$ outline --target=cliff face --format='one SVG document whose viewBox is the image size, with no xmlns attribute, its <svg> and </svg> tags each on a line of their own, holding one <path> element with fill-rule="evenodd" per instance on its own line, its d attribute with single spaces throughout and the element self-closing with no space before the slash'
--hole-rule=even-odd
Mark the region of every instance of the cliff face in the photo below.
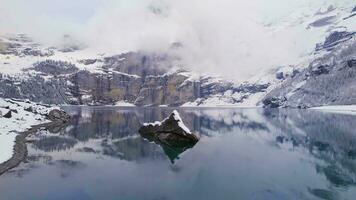
<svg viewBox="0 0 356 200">
<path fill-rule="evenodd" d="M 325 105 L 356 104 L 356 32 L 344 29 L 336 31 L 329 31 L 324 41 L 316 45 L 315 50 L 303 60 L 303 64 L 283 66 L 264 71 L 249 80 L 238 85 L 232 82 L 214 77 L 198 75 L 178 67 L 179 59 L 168 55 L 143 52 L 131 52 L 118 55 L 92 54 L 84 49 L 74 48 L 64 50 L 53 47 L 43 47 L 22 34 L 11 38 L 0 38 L 0 97 L 24 99 L 51 104 L 90 105 L 120 105 L 129 103 L 138 106 L 243 106 L 286 107 L 304 108 Z M 341 19 L 340 23 L 354 18 L 353 14 L 346 18 Z"/>
<path fill-rule="evenodd" d="M 79 68 L 76 64 L 66 61 L 48 59 L 32 63 L 30 67 L 21 70 L 21 74 L 11 75 L 0 75 L 0 96 L 8 98 L 24 98 L 32 101 L 53 104 L 96 105 L 113 105 L 119 102 L 125 102 L 141 106 L 154 106 L 163 105 L 178 106 L 188 102 L 196 100 L 198 98 L 204 98 L 224 91 L 230 87 L 231 83 L 214 82 L 213 78 L 209 77 L 203 77 L 193 78 L 189 72 L 182 70 L 170 70 L 172 63 L 172 59 L 166 56 L 140 53 L 127 53 L 125 54 L 97 59 L 82 59 L 77 62 L 84 67 Z"/>
<path fill-rule="evenodd" d="M 323 45 L 316 46 L 317 48 L 324 47 L 317 51 L 323 51 L 322 55 L 309 64 L 309 66 L 282 81 L 280 85 L 275 88 L 264 97 L 263 104 L 267 107 L 294 107 L 303 108 L 327 105 L 347 105 L 356 103 L 356 40 L 355 33 L 333 33 L 327 37 Z"/>
</svg>

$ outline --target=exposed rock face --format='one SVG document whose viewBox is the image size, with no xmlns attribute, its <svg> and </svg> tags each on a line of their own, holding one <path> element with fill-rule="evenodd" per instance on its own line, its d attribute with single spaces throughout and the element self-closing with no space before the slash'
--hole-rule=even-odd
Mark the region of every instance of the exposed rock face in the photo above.
<svg viewBox="0 0 356 200">
<path fill-rule="evenodd" d="M 78 68 L 73 64 L 67 62 L 50 60 L 44 60 L 46 61 L 39 62 L 34 64 L 34 70 L 46 74 L 55 75 L 66 74 L 70 74 L 75 72 L 78 71 Z"/>
<path fill-rule="evenodd" d="M 155 141 L 159 141 L 160 143 L 164 143 L 168 145 L 175 146 L 184 146 L 197 143 L 199 140 L 197 136 L 190 132 L 190 131 L 184 124 L 177 111 L 173 111 L 173 113 L 167 118 L 161 122 L 157 122 L 148 124 L 144 124 L 139 130 L 140 134 Z"/>
<path fill-rule="evenodd" d="M 9 98 L 26 99 L 47 104 L 96 105 L 114 105 L 120 102 L 130 103 L 139 106 L 157 106 L 161 105 L 174 106 L 199 106 L 234 105 L 253 106 L 263 104 L 267 107 L 297 107 L 301 108 L 313 106 L 339 104 L 355 104 L 354 92 L 356 63 L 355 52 L 355 32 L 347 31 L 334 31 L 327 37 L 323 43 L 317 45 L 315 53 L 315 60 L 308 66 L 293 66 L 269 72 L 263 77 L 236 85 L 232 82 L 207 76 L 198 76 L 181 69 L 172 70 L 172 66 L 176 66 L 177 58 L 163 54 L 158 54 L 143 52 L 131 52 L 118 55 L 105 57 L 101 55 L 87 58 L 81 58 L 70 57 L 70 61 L 51 60 L 51 57 L 38 62 L 40 55 L 27 56 L 23 51 L 29 48 L 46 51 L 24 36 L 12 38 L 0 42 L 0 54 L 15 57 L 8 60 L 24 59 L 36 57 L 19 75 L 0 74 L 0 97 Z M 54 48 L 50 51 L 58 53 L 58 49 Z M 4 62 L 4 65 L 10 65 L 12 61 Z"/>
<path fill-rule="evenodd" d="M 144 124 L 139 130 L 140 135 L 150 141 L 154 142 L 162 147 L 166 154 L 170 159 L 172 163 L 179 157 L 179 155 L 188 149 L 193 147 L 197 143 L 199 139 L 197 136 L 190 132 L 190 131 L 184 124 L 177 111 L 173 111 L 170 116 L 161 122 L 150 123 L 148 124 Z"/>
<path fill-rule="evenodd" d="M 264 107 L 269 108 L 276 108 L 281 107 L 286 100 L 286 98 L 270 97 L 269 98 L 265 98 L 263 101 L 263 103 Z"/>
<path fill-rule="evenodd" d="M 12 111 L 11 110 L 9 111 L 5 114 L 2 116 L 5 118 L 11 118 L 12 116 Z"/>
<path fill-rule="evenodd" d="M 331 24 L 335 21 L 336 17 L 337 16 L 328 16 L 324 17 L 313 22 L 309 24 L 308 28 L 313 27 L 321 27 L 326 26 Z"/>
<path fill-rule="evenodd" d="M 355 32 L 340 31 L 337 31 L 333 32 L 328 36 L 326 38 L 323 44 L 317 44 L 316 50 L 319 51 L 324 49 L 329 51 L 331 50 L 339 44 L 348 40 L 352 39 L 355 34 Z"/>
<path fill-rule="evenodd" d="M 49 121 L 50 120 L 56 122 L 56 121 L 60 121 L 64 123 L 69 122 L 71 118 L 67 113 L 61 110 L 53 109 L 55 110 L 51 110 L 48 114 Z"/>
<path fill-rule="evenodd" d="M 49 48 L 45 49 L 39 48 L 40 45 L 31 40 L 30 38 L 23 34 L 20 34 L 15 37 L 6 38 L 9 40 L 6 42 L 1 42 L 1 39 L 0 42 L 0 54 L 8 55 L 12 54 L 20 57 L 29 56 L 41 57 L 45 57 L 54 55 L 54 51 L 53 50 Z"/>
<path fill-rule="evenodd" d="M 7 98 L 17 98 L 28 99 L 35 102 L 40 102 L 50 104 L 95 105 L 112 105 L 119 101 L 125 101 L 140 106 L 154 106 L 163 105 L 178 106 L 188 102 L 194 101 L 198 98 L 206 98 L 212 95 L 222 93 L 232 88 L 232 83 L 226 82 L 214 82 L 211 77 L 207 77 L 191 80 L 187 72 L 178 70 L 174 72 L 166 73 L 172 63 L 172 59 L 161 55 L 137 53 L 129 53 L 100 59 L 93 59 L 81 60 L 78 62 L 87 65 L 99 64 L 101 66 L 100 71 L 93 71 L 81 70 L 74 64 L 68 62 L 53 60 L 47 60 L 34 63 L 32 67 L 25 70 L 22 77 L 3 75 L 0 74 L 0 96 Z"/>
<path fill-rule="evenodd" d="M 351 68 L 352 67 L 356 67 L 356 59 L 351 59 L 347 61 L 347 66 Z"/>
<path fill-rule="evenodd" d="M 309 66 L 294 76 L 286 79 L 277 87 L 267 94 L 264 98 L 262 102 L 265 107 L 286 107 L 303 108 L 326 105 L 347 105 L 356 103 L 356 70 L 355 66 L 356 50 L 356 43 L 354 39 L 334 47 L 334 49 L 328 53 L 312 62 Z M 328 36 L 331 43 L 338 40 L 333 38 L 341 35 L 337 34 L 334 36 Z"/>
<path fill-rule="evenodd" d="M 63 60 L 52 60 L 51 55 L 59 52 L 59 48 L 51 47 L 52 54 L 46 55 L 47 59 L 39 59 L 40 55 L 32 55 L 27 67 L 18 75 L 0 74 L 0 97 L 23 99 L 50 104 L 93 105 L 114 105 L 118 102 L 124 102 L 134 104 L 138 106 L 157 106 L 161 105 L 178 106 L 188 103 L 190 105 L 202 105 L 221 100 L 225 103 L 231 104 L 244 102 L 251 95 L 258 93 L 265 93 L 270 84 L 261 84 L 249 83 L 236 86 L 232 82 L 214 77 L 196 75 L 181 69 L 176 68 L 178 59 L 169 55 L 143 52 L 131 52 L 118 55 L 104 57 L 102 55 L 86 58 L 71 56 L 71 51 L 64 51 L 71 57 L 65 61 L 67 55 L 63 55 Z M 0 54 L 16 57 L 14 60 L 28 59 L 22 51 L 28 48 L 37 49 L 41 51 L 47 50 L 22 35 L 5 40 L 2 44 L 0 40 Z"/>
</svg>

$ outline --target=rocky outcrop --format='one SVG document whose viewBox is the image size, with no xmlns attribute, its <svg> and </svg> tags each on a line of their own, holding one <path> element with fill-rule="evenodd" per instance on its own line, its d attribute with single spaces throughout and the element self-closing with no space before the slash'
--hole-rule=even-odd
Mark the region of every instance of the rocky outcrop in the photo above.
<svg viewBox="0 0 356 200">
<path fill-rule="evenodd" d="M 47 116 L 49 120 L 54 121 L 59 121 L 65 123 L 69 122 L 71 118 L 67 113 L 62 110 L 54 109 L 49 112 Z"/>
<path fill-rule="evenodd" d="M 333 46 L 334 49 L 310 63 L 309 67 L 302 70 L 297 74 L 286 79 L 278 86 L 269 92 L 264 98 L 261 103 L 266 107 L 284 107 L 303 108 L 327 105 L 347 105 L 356 103 L 356 70 L 355 66 L 356 50 L 356 43 L 354 39 L 341 43 L 337 46 Z M 336 34 L 335 36 L 330 36 L 326 39 L 329 40 L 330 44 L 339 41 L 340 34 Z"/>
<path fill-rule="evenodd" d="M 199 139 L 197 136 L 190 132 L 190 131 L 184 124 L 177 111 L 175 109 L 170 116 L 161 122 L 149 123 L 145 123 L 139 130 L 139 132 L 142 137 L 159 145 L 162 147 L 166 155 L 168 156 L 172 163 L 179 158 L 179 155 L 188 149 L 193 147 L 197 143 Z"/>
<path fill-rule="evenodd" d="M 337 31 L 333 32 L 328 36 L 326 38 L 324 42 L 325 43 L 317 44 L 316 49 L 316 51 L 325 50 L 331 51 L 329 50 L 331 50 L 339 44 L 348 40 L 352 39 L 355 34 L 356 34 L 355 32 L 340 31 Z"/>
<path fill-rule="evenodd" d="M 0 43 L 0 53 L 19 59 L 33 60 L 34 63 L 27 63 L 28 67 L 23 70 L 20 75 L 14 75 L 0 74 L 0 97 L 8 98 L 27 99 L 48 104 L 93 105 L 114 105 L 118 102 L 124 102 L 134 104 L 138 106 L 157 106 L 161 105 L 172 106 L 178 106 L 188 103 L 201 105 L 213 98 L 223 97 L 228 103 L 241 103 L 251 94 L 265 92 L 269 85 L 259 84 L 243 84 L 236 87 L 232 82 L 208 76 L 198 76 L 184 70 L 176 68 L 177 58 L 163 54 L 140 52 L 130 52 L 112 56 L 101 56 L 84 59 L 80 57 L 76 61 L 74 56 L 66 59 L 67 54 L 71 56 L 71 50 L 62 52 L 64 60 L 53 60 L 52 54 L 44 56 L 49 58 L 41 60 L 39 55 L 31 55 L 31 59 L 27 59 L 28 54 L 20 53 L 26 49 L 32 49 L 46 50 L 23 35 L 19 35 L 15 37 L 4 39 L 4 43 Z M 59 53 L 60 49 L 53 47 L 50 51 L 54 53 Z M 234 98 L 228 96 L 234 92 Z"/>
<path fill-rule="evenodd" d="M 7 113 L 2 116 L 2 117 L 7 118 L 11 118 L 12 116 L 12 112 L 10 109 Z"/>
<path fill-rule="evenodd" d="M 178 146 L 195 145 L 199 140 L 197 136 L 190 132 L 190 131 L 184 124 L 177 111 L 173 111 L 170 116 L 161 122 L 150 123 L 146 123 L 139 129 L 139 133 L 143 136 L 151 140 L 161 142 L 159 143 L 164 143 L 171 146 Z"/>
<path fill-rule="evenodd" d="M 28 99 L 35 102 L 41 102 L 49 104 L 94 105 L 113 105 L 117 102 L 126 102 L 134 104 L 138 106 L 155 106 L 162 105 L 179 106 L 187 102 L 192 102 L 199 98 L 207 98 L 212 95 L 224 93 L 226 91 L 233 88 L 232 83 L 225 81 L 215 81 L 210 77 L 204 77 L 196 79 L 190 79 L 190 74 L 183 70 L 178 70 L 168 73 L 168 69 L 173 63 L 172 58 L 162 55 L 138 53 L 132 52 L 116 56 L 106 57 L 102 59 L 94 59 L 78 60 L 79 63 L 90 66 L 99 64 L 101 69 L 91 71 L 85 70 L 80 70 L 75 64 L 64 61 L 47 59 L 43 61 L 34 63 L 32 67 L 25 69 L 21 77 L 5 75 L 0 75 L 0 97 L 11 98 Z"/>
<path fill-rule="evenodd" d="M 33 69 L 38 72 L 40 72 L 46 75 L 55 75 L 53 76 L 64 74 L 71 74 L 77 71 L 78 71 L 78 69 L 75 65 L 68 62 L 59 61 L 51 60 L 47 60 L 39 62 L 38 62 L 33 65 L 34 66 L 33 68 L 29 68 L 30 70 Z"/>
</svg>

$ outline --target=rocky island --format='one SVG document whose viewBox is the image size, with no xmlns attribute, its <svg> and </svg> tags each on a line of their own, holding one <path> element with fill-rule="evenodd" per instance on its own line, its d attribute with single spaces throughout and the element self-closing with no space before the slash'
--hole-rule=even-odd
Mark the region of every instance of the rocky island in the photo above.
<svg viewBox="0 0 356 200">
<path fill-rule="evenodd" d="M 140 135 L 148 140 L 156 143 L 157 144 L 161 145 L 163 149 L 173 164 L 175 159 L 179 158 L 179 155 L 188 149 L 193 147 L 200 139 L 186 127 L 177 110 L 174 110 L 170 115 L 170 116 L 165 119 L 161 122 L 157 121 L 153 123 L 144 123 L 143 125 L 139 130 Z"/>
</svg>

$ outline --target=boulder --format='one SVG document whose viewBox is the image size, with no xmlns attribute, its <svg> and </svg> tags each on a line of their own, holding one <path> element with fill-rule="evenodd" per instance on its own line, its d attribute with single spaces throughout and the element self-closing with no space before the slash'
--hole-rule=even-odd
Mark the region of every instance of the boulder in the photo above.
<svg viewBox="0 0 356 200">
<path fill-rule="evenodd" d="M 311 74 L 315 76 L 318 76 L 323 74 L 327 74 L 329 73 L 329 69 L 328 71 L 329 66 L 327 65 L 321 65 L 316 68 L 311 70 Z"/>
<path fill-rule="evenodd" d="M 282 106 L 283 106 L 284 103 L 287 99 L 284 97 L 270 97 L 263 100 L 264 109 L 265 108 L 278 108 Z"/>
<path fill-rule="evenodd" d="M 9 111 L 4 115 L 2 116 L 5 118 L 11 118 L 12 116 L 12 111 L 11 110 Z"/>
<path fill-rule="evenodd" d="M 71 117 L 65 112 L 61 110 L 55 109 L 51 111 L 50 111 L 48 115 L 47 114 L 48 119 L 55 122 L 55 121 L 59 121 L 65 123 L 70 121 Z"/>
<path fill-rule="evenodd" d="M 347 65 L 350 69 L 351 68 L 356 66 L 356 59 L 351 59 L 347 61 Z"/>
<path fill-rule="evenodd" d="M 166 120 L 165 118 L 162 122 L 146 123 L 139 129 L 139 133 L 146 138 L 152 141 L 154 141 L 172 146 L 183 146 L 193 144 L 193 145 L 197 143 L 199 139 L 197 136 L 190 132 L 190 131 L 184 124 L 177 111 L 175 109 Z"/>
<path fill-rule="evenodd" d="M 177 111 L 175 109 L 170 116 L 161 122 L 150 123 L 146 123 L 139 129 L 139 133 L 140 133 L 142 137 L 161 146 L 163 150 L 173 164 L 174 164 L 175 160 L 179 158 L 179 155 L 188 149 L 192 148 L 198 141 L 199 139 L 197 136 L 190 132 L 190 131 L 184 124 Z"/>
<path fill-rule="evenodd" d="M 284 75 L 284 73 L 282 72 L 280 72 L 276 74 L 276 78 L 280 80 L 285 78 Z"/>
</svg>

